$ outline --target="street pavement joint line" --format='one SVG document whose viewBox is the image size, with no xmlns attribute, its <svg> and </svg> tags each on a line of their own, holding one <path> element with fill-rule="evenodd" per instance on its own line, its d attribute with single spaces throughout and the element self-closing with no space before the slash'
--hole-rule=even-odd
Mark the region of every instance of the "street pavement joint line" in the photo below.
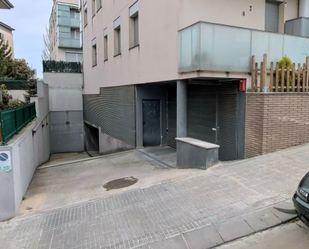
<svg viewBox="0 0 309 249">
<path fill-rule="evenodd" d="M 166 163 L 165 163 L 162 161 L 154 157 L 153 157 L 150 155 L 140 150 L 138 150 L 139 152 L 148 157 L 160 163 L 161 164 L 162 164 L 167 167 L 170 168 L 174 169 L 176 168 L 172 166 Z"/>
</svg>

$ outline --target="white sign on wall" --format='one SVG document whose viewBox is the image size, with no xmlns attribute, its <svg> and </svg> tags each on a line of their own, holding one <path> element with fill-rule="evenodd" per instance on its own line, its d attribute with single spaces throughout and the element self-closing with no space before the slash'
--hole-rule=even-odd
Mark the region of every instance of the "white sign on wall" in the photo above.
<svg viewBox="0 0 309 249">
<path fill-rule="evenodd" d="M 12 167 L 11 166 L 11 152 L 9 151 L 0 151 L 0 171 L 11 171 Z"/>
</svg>

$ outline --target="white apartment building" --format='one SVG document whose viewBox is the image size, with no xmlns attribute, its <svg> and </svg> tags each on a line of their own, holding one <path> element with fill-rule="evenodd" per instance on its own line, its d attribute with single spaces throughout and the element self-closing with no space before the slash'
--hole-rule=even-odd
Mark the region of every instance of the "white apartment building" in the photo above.
<svg viewBox="0 0 309 249">
<path fill-rule="evenodd" d="M 272 60 L 279 61 L 285 54 L 297 63 L 303 63 L 306 57 L 303 44 L 307 44 L 309 35 L 304 31 L 309 23 L 309 0 L 167 0 L 116 0 L 112 1 L 96 0 L 81 0 L 81 9 L 83 24 L 84 84 L 84 120 L 86 124 L 86 149 L 97 150 L 103 153 L 124 149 L 166 145 L 176 148 L 178 144 L 176 138 L 188 137 L 211 143 L 220 145 L 219 160 L 232 160 L 244 158 L 245 144 L 245 122 L 246 90 L 250 86 L 251 58 L 255 54 L 257 62 L 261 62 L 265 52 Z"/>
<path fill-rule="evenodd" d="M 81 31 L 80 27 L 81 23 L 78 0 L 54 0 L 50 18 L 49 23 L 49 39 L 51 47 L 50 55 L 52 60 L 60 61 L 83 62 L 82 46 L 81 41 Z"/>
</svg>

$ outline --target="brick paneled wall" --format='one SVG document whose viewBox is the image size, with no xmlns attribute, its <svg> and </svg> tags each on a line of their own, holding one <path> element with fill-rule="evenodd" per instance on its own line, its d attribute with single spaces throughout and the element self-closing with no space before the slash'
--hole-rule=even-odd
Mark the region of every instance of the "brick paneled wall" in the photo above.
<svg viewBox="0 0 309 249">
<path fill-rule="evenodd" d="M 245 156 L 247 158 L 276 151 L 282 149 L 306 143 L 309 143 L 309 93 L 274 93 L 266 94 L 248 93 L 246 96 L 246 103 Z"/>
</svg>

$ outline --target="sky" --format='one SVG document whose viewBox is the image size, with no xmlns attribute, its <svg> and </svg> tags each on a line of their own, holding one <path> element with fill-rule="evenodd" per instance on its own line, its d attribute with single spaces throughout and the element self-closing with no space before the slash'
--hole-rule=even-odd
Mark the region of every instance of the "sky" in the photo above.
<svg viewBox="0 0 309 249">
<path fill-rule="evenodd" d="M 40 79 L 42 76 L 42 64 L 41 59 L 42 51 L 44 47 L 43 39 L 43 35 L 45 32 L 45 27 L 48 26 L 50 14 L 52 8 L 53 0 L 9 0 L 14 5 L 14 9 L 8 10 L 0 9 L 0 21 L 10 26 L 16 30 L 13 31 L 14 39 L 14 57 L 18 59 L 25 59 L 32 68 L 37 70 L 37 75 Z"/>
</svg>

